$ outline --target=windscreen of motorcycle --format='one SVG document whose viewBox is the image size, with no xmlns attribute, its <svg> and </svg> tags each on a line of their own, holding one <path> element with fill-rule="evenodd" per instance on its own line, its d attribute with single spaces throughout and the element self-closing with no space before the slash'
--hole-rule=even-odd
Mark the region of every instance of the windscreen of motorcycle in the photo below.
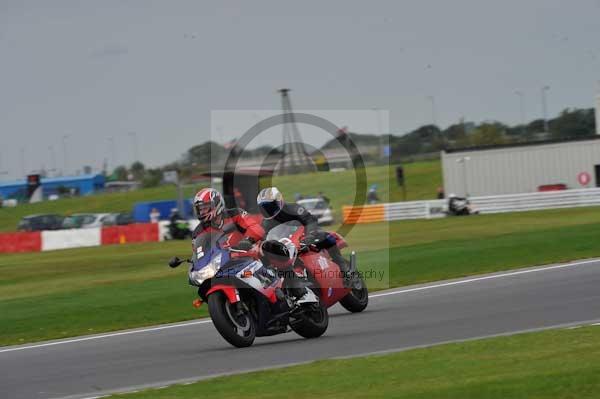
<svg viewBox="0 0 600 399">
<path fill-rule="evenodd" d="M 297 221 L 291 221 L 289 222 L 283 223 L 275 227 L 269 231 L 267 235 L 266 240 L 276 240 L 278 241 L 284 238 L 288 239 L 301 227 L 301 223 Z"/>
<path fill-rule="evenodd" d="M 198 235 L 193 241 L 192 248 L 193 246 L 192 262 L 194 264 L 205 256 L 210 253 L 213 248 L 222 248 L 222 244 L 226 241 L 227 237 L 222 232 L 218 231 L 212 231 L 210 232 L 203 232 Z"/>
</svg>

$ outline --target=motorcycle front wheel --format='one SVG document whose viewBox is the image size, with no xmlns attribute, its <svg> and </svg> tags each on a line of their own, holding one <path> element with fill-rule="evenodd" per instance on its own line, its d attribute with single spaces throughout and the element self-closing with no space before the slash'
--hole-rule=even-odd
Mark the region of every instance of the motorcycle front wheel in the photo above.
<svg viewBox="0 0 600 399">
<path fill-rule="evenodd" d="M 326 307 L 319 303 L 320 304 L 307 304 L 303 306 L 302 313 L 296 318 L 290 322 L 290 326 L 294 332 L 305 338 L 315 338 L 324 334 L 328 327 L 328 312 Z"/>
<path fill-rule="evenodd" d="M 229 302 L 229 301 L 222 291 L 218 291 L 211 294 L 208 298 L 208 307 L 211 318 L 217 330 L 227 342 L 236 347 L 247 347 L 253 344 L 256 335 L 254 318 L 246 311 L 240 311 L 236 305 Z"/>
<path fill-rule="evenodd" d="M 365 282 L 362 277 L 358 277 L 359 281 L 356 281 L 355 285 L 349 293 L 344 297 L 340 300 L 340 304 L 347 310 L 353 313 L 361 312 L 367 307 L 369 299 L 368 289 Z"/>
</svg>

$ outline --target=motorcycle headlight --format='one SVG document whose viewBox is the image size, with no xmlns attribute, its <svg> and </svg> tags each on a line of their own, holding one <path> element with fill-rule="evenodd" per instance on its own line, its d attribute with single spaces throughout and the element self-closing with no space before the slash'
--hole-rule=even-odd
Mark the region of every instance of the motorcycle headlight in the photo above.
<svg viewBox="0 0 600 399">
<path fill-rule="evenodd" d="M 190 281 L 200 286 L 205 280 L 212 278 L 216 274 L 220 267 L 221 261 L 221 254 L 216 255 L 206 266 L 199 270 L 191 271 L 189 275 Z"/>
</svg>

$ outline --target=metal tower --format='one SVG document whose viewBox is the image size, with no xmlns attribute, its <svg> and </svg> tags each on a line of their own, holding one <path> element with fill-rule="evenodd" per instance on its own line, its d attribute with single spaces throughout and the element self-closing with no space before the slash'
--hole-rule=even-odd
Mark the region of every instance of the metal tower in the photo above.
<svg viewBox="0 0 600 399">
<path fill-rule="evenodd" d="M 284 119 L 283 132 L 283 157 L 278 166 L 279 174 L 292 174 L 310 172 L 316 171 L 317 169 L 313 161 L 308 154 L 297 127 L 292 108 L 290 99 L 288 94 L 290 89 L 285 88 L 277 91 L 281 94 L 282 106 L 282 110 Z"/>
</svg>

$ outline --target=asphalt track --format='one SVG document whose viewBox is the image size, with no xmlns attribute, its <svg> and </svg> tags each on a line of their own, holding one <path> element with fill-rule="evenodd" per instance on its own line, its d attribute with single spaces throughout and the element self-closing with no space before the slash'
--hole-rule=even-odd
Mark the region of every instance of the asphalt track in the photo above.
<svg viewBox="0 0 600 399">
<path fill-rule="evenodd" d="M 183 383 L 213 376 L 300 363 L 320 359 L 399 350 L 447 342 L 561 326 L 600 322 L 600 260 L 597 259 L 435 283 L 373 293 L 369 307 L 364 313 L 352 315 L 339 308 L 332 309 L 329 330 L 322 338 L 311 340 L 302 339 L 293 333 L 258 339 L 252 348 L 233 349 L 219 336 L 209 321 L 205 320 L 29 345 L 0 348 L 0 397 L 9 399 L 36 398 L 90 398 L 112 392 L 162 386 L 176 382 Z"/>
</svg>

